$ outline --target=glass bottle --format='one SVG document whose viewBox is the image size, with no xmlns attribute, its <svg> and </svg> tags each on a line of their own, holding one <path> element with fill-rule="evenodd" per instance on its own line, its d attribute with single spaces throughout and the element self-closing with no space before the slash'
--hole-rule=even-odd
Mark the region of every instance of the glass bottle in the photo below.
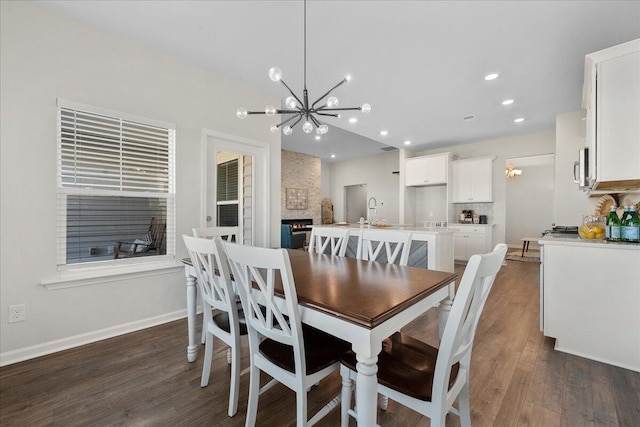
<svg viewBox="0 0 640 427">
<path fill-rule="evenodd" d="M 636 243 L 640 242 L 640 220 L 637 215 L 633 206 L 625 207 L 625 214 L 623 217 L 623 221 L 621 225 L 621 236 L 624 242 L 629 242 Z"/>
<path fill-rule="evenodd" d="M 620 233 L 621 235 L 621 227 L 620 220 L 617 214 L 615 206 L 612 206 L 606 223 L 606 240 L 611 241 L 617 242 L 621 240 Z"/>
</svg>

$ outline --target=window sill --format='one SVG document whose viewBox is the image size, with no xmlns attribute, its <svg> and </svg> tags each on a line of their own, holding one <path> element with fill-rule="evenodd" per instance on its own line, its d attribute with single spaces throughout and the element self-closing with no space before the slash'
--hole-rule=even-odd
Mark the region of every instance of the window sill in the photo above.
<svg viewBox="0 0 640 427">
<path fill-rule="evenodd" d="M 149 262 L 118 266 L 85 269 L 74 271 L 60 271 L 57 279 L 44 280 L 40 283 L 49 290 L 53 290 L 93 285 L 142 277 L 146 277 L 173 273 L 181 271 L 185 265 L 181 263 L 170 260 L 158 262 Z"/>
</svg>

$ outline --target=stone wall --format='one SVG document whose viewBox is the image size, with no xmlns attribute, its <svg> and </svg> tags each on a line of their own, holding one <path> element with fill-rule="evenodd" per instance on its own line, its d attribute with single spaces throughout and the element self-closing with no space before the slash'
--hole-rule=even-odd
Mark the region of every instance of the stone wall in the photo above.
<svg viewBox="0 0 640 427">
<path fill-rule="evenodd" d="M 321 162 L 320 158 L 290 151 L 281 150 L 281 219 L 313 218 L 313 224 L 321 224 Z M 289 206 L 287 203 L 287 197 L 289 197 Z M 306 204 L 306 209 L 301 207 Z"/>
</svg>

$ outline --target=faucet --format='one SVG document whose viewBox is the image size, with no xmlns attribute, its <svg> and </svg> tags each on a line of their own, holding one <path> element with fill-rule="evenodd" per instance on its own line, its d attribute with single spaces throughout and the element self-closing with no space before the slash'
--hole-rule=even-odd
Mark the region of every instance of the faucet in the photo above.
<svg viewBox="0 0 640 427">
<path fill-rule="evenodd" d="M 377 213 L 377 202 L 375 198 L 374 197 L 370 197 L 368 201 L 368 209 L 369 219 L 368 217 L 369 223 L 369 225 L 373 217 L 372 216 L 371 211 L 373 210 L 374 213 Z"/>
</svg>

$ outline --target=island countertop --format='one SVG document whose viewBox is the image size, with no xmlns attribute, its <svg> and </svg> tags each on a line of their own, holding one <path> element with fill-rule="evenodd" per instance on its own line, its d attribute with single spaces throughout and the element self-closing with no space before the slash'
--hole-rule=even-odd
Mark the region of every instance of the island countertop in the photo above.
<svg viewBox="0 0 640 427">
<path fill-rule="evenodd" d="M 451 234 L 458 230 L 456 230 L 443 227 L 431 227 L 427 228 L 423 227 L 416 227 L 412 225 L 392 224 L 389 226 L 370 226 L 366 224 L 362 226 L 356 223 L 350 224 L 343 224 L 335 223 L 337 224 L 313 225 L 311 227 L 324 227 L 347 228 L 353 230 L 368 229 L 383 230 L 406 231 L 415 234 Z"/>
</svg>

